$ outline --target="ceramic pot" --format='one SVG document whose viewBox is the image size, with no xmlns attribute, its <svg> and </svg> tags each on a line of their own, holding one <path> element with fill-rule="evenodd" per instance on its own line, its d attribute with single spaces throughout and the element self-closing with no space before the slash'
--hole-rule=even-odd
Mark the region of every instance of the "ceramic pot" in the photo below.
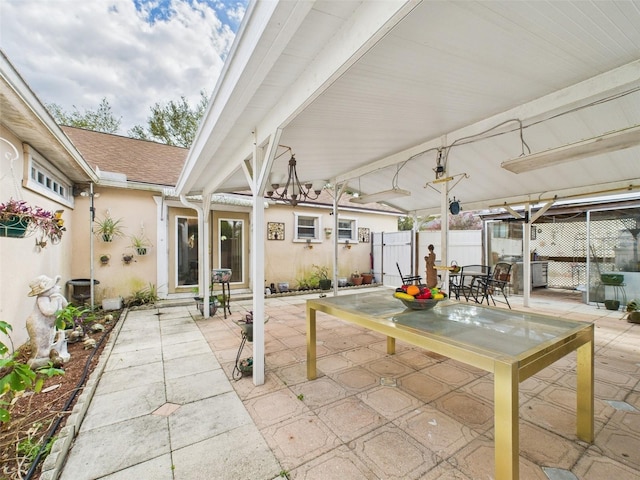
<svg viewBox="0 0 640 480">
<path fill-rule="evenodd" d="M 606 309 L 614 311 L 619 309 L 620 305 L 620 301 L 616 300 L 605 300 L 604 303 Z"/>
<path fill-rule="evenodd" d="M 640 311 L 636 311 L 632 312 L 629 312 L 629 314 L 627 318 L 628 322 L 633 323 L 640 324 Z"/>
</svg>

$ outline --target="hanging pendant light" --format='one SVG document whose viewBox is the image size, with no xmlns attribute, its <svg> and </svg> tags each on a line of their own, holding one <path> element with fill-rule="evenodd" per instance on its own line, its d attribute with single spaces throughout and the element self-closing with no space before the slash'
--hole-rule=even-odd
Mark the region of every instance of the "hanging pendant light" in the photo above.
<svg viewBox="0 0 640 480">
<path fill-rule="evenodd" d="M 313 182 L 305 182 L 303 185 L 299 180 L 296 167 L 297 163 L 294 154 L 291 154 L 288 166 L 288 176 L 286 182 L 280 191 L 279 190 L 283 181 L 282 177 L 278 178 L 275 174 L 271 174 L 271 188 L 265 192 L 269 198 L 275 200 L 280 200 L 288 203 L 295 207 L 300 202 L 317 199 L 326 183 L 328 183 L 324 180 L 317 180 Z"/>
</svg>

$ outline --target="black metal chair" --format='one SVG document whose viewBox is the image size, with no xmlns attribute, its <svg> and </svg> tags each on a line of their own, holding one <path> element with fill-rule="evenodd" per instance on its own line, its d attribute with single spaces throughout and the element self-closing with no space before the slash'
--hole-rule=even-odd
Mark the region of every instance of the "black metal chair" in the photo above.
<svg viewBox="0 0 640 480">
<path fill-rule="evenodd" d="M 468 302 L 470 298 L 477 303 L 481 303 L 485 296 L 486 284 L 491 272 L 491 267 L 484 265 L 466 265 L 461 268 L 461 273 L 459 292 Z"/>
<path fill-rule="evenodd" d="M 461 288 L 462 284 L 461 282 L 463 273 L 463 268 L 459 268 L 457 272 L 449 272 L 449 298 L 459 299 L 462 292 Z"/>
<path fill-rule="evenodd" d="M 407 276 L 403 275 L 399 266 L 398 262 L 396 262 L 396 265 L 403 285 L 422 284 L 422 281 L 421 276 L 417 275 L 413 275 Z"/>
<path fill-rule="evenodd" d="M 494 306 L 496 305 L 495 294 L 503 295 L 504 301 L 500 300 L 497 301 L 501 303 L 506 303 L 509 309 L 511 309 L 510 305 L 508 301 L 507 292 L 510 280 L 510 273 L 512 265 L 510 263 L 500 262 L 495 265 L 492 276 L 482 282 L 484 282 L 483 288 L 484 292 L 480 302 L 481 304 L 486 297 L 488 305 L 490 298 Z"/>
</svg>

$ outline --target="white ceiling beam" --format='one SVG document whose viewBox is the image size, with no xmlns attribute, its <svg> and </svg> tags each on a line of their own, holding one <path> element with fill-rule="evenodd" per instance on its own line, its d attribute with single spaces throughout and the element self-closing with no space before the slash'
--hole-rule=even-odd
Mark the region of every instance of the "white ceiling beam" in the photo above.
<svg viewBox="0 0 640 480">
<path fill-rule="evenodd" d="M 504 205 L 523 205 L 528 204 L 535 205 L 548 202 L 553 200 L 558 201 L 589 197 L 594 197 L 612 195 L 624 193 L 640 192 L 640 178 L 631 178 L 631 179 L 607 183 L 599 185 L 598 191 L 594 191 L 592 185 L 565 189 L 561 189 L 551 192 L 544 192 L 538 195 L 529 195 L 494 198 L 473 202 L 464 202 L 464 211 L 479 211 L 491 208 L 504 208 Z M 441 213 L 439 206 L 434 208 L 420 209 L 416 210 L 416 214 L 423 216 Z"/>
</svg>

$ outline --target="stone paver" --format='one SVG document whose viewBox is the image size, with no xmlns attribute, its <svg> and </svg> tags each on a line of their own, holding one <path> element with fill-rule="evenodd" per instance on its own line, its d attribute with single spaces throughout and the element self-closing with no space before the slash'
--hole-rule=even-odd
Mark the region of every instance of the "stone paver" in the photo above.
<svg viewBox="0 0 640 480">
<path fill-rule="evenodd" d="M 265 385 L 255 386 L 249 376 L 234 381 L 231 376 L 241 336 L 235 321 L 252 308 L 251 301 L 234 300 L 231 315 L 203 319 L 192 305 L 128 312 L 63 471 L 62 480 L 105 479 L 201 480 L 206 479 L 275 480 L 285 471 L 291 480 L 412 479 L 428 480 L 494 478 L 493 421 L 493 384 L 491 374 L 397 341 L 396 356 L 386 355 L 386 338 L 325 314 L 318 314 L 318 379 L 306 380 L 305 296 L 267 298 Z M 567 478 L 635 480 L 640 474 L 640 326 L 621 322 L 619 313 L 577 303 L 545 299 L 537 305 L 534 297 L 529 308 L 596 323 L 596 388 L 595 409 L 596 439 L 592 446 L 575 439 L 575 354 L 567 356 L 520 384 L 520 479 L 559 480 Z M 246 344 L 241 359 L 252 355 L 251 343 Z M 519 308 L 520 297 L 512 297 L 512 306 Z"/>
</svg>

